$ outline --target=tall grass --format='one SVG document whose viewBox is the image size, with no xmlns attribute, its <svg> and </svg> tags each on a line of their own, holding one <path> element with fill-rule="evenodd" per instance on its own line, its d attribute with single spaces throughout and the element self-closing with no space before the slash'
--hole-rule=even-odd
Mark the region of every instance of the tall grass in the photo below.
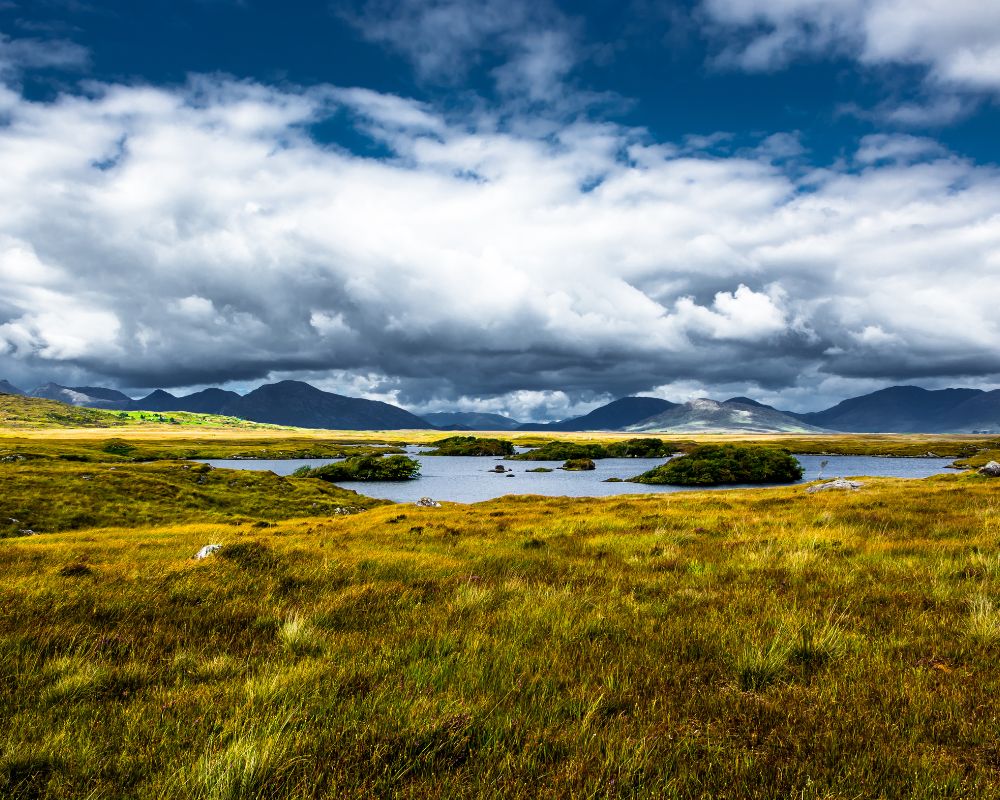
<svg viewBox="0 0 1000 800">
<path fill-rule="evenodd" d="M 920 481 L 873 479 L 859 492 L 807 496 L 802 488 L 589 499 L 514 497 L 466 507 L 379 506 L 351 516 L 315 514 L 260 527 L 215 521 L 161 522 L 57 532 L 0 540 L 0 797 L 63 798 L 432 798 L 459 797 L 558 798 L 991 797 L 1000 795 L 1000 767 L 993 744 L 998 726 L 1000 548 L 988 518 L 996 484 L 973 476 L 946 476 Z M 202 562 L 190 556 L 210 540 L 225 546 Z"/>
</svg>

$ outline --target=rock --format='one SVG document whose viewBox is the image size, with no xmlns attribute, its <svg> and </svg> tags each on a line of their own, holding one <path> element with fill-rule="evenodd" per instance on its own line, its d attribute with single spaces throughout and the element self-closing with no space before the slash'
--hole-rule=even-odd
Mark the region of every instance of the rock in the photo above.
<svg viewBox="0 0 1000 800">
<path fill-rule="evenodd" d="M 422 507 L 435 508 L 441 507 L 440 503 L 428 497 L 423 497 L 416 501 L 415 505 Z"/>
<path fill-rule="evenodd" d="M 1000 477 L 1000 464 L 996 461 L 990 461 L 978 470 L 978 473 L 990 477 Z"/>
<path fill-rule="evenodd" d="M 515 475 L 512 470 L 506 474 L 506 477 L 515 477 Z"/>
<path fill-rule="evenodd" d="M 488 471 L 500 474 L 508 471 L 502 464 L 497 464 L 493 469 Z"/>
<path fill-rule="evenodd" d="M 23 529 L 19 531 L 19 535 L 28 536 L 33 536 L 37 535 L 33 530 L 29 529 Z"/>
<path fill-rule="evenodd" d="M 833 490 L 840 490 L 857 491 L 863 484 L 862 482 L 846 480 L 841 478 L 837 479 L 826 483 L 809 486 L 806 490 L 807 493 L 812 493 L 820 491 Z"/>
<path fill-rule="evenodd" d="M 219 550 L 223 546 L 220 544 L 209 544 L 200 549 L 195 555 L 193 559 L 200 560 L 207 558 Z"/>
</svg>

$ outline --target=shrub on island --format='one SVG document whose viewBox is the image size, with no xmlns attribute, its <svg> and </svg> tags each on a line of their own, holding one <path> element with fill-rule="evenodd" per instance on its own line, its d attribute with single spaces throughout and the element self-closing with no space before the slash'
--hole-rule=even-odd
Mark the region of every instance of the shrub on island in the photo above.
<svg viewBox="0 0 1000 800">
<path fill-rule="evenodd" d="M 593 459 L 612 458 L 651 458 L 668 457 L 679 450 L 680 446 L 675 443 L 665 442 L 657 438 L 635 438 L 607 444 L 587 444 L 559 441 L 551 441 L 529 451 L 512 457 L 518 460 L 545 461 L 555 461 L 585 458 Z"/>
<path fill-rule="evenodd" d="M 579 458 L 575 459 L 570 459 L 566 460 L 561 469 L 568 471 L 584 471 L 595 470 L 596 468 L 594 461 L 589 458 Z"/>
<path fill-rule="evenodd" d="M 630 479 L 631 483 L 664 484 L 688 486 L 707 486 L 733 484 L 775 484 L 795 482 L 803 476 L 803 469 L 797 460 L 787 451 L 775 448 L 729 444 L 721 445 L 704 445 L 695 447 L 691 451 L 645 473 Z"/>
<path fill-rule="evenodd" d="M 432 443 L 434 449 L 423 453 L 421 455 L 436 456 L 509 456 L 515 453 L 514 445 L 509 441 L 493 438 L 469 436 L 453 436 Z"/>
<path fill-rule="evenodd" d="M 420 463 L 404 455 L 392 455 L 386 456 L 366 455 L 347 458 L 343 461 L 327 464 L 310 470 L 303 475 L 296 471 L 296 476 L 315 478 L 332 482 L 345 481 L 389 481 L 412 480 L 419 476 Z"/>
</svg>

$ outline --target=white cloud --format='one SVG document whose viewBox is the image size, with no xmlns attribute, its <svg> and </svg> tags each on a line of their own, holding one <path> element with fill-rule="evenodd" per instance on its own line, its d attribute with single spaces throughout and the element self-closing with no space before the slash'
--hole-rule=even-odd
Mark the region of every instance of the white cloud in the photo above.
<svg viewBox="0 0 1000 800">
<path fill-rule="evenodd" d="M 978 0 L 702 0 L 707 17 L 721 26 L 725 39 L 739 38 L 740 44 L 728 43 L 722 53 L 721 62 L 751 70 L 776 69 L 803 55 L 846 55 L 866 65 L 900 64 L 926 66 L 930 83 L 944 89 L 1000 92 L 1000 4 Z M 939 107 L 936 114 L 939 119 L 944 109 Z"/>
<path fill-rule="evenodd" d="M 0 346 L 5 371 L 47 377 L 62 368 L 133 386 L 252 382 L 269 376 L 294 375 L 425 408 L 453 400 L 519 415 L 577 413 L 600 398 L 688 380 L 699 385 L 756 385 L 771 397 L 803 381 L 931 378 L 999 374 L 1000 174 L 915 137 L 870 138 L 844 166 L 804 174 L 775 162 L 775 147 L 788 154 L 795 138 L 771 137 L 761 147 L 730 158 L 697 153 L 622 126 L 577 122 L 537 131 L 471 117 L 452 121 L 404 98 L 326 87 L 296 91 L 201 77 L 180 90 L 108 86 L 43 104 L 18 97 L 0 134 Z M 389 159 L 366 158 L 311 139 L 307 124 L 345 108 L 394 152 Z"/>
</svg>

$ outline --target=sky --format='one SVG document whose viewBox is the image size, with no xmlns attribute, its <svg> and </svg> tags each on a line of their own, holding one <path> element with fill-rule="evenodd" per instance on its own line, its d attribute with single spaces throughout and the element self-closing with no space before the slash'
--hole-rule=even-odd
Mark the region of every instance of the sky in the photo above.
<svg viewBox="0 0 1000 800">
<path fill-rule="evenodd" d="M 1000 4 L 978 0 L 394 0 L 290 2 L 254 0 L 0 0 L 0 376 L 28 390 L 44 382 L 118 387 L 135 396 L 157 387 L 181 394 L 214 384 L 243 391 L 273 380 L 297 378 L 331 391 L 393 402 L 415 411 L 493 411 L 528 420 L 560 419 L 632 393 L 674 400 L 745 395 L 792 410 L 814 410 L 889 385 L 1000 387 Z"/>
</svg>

